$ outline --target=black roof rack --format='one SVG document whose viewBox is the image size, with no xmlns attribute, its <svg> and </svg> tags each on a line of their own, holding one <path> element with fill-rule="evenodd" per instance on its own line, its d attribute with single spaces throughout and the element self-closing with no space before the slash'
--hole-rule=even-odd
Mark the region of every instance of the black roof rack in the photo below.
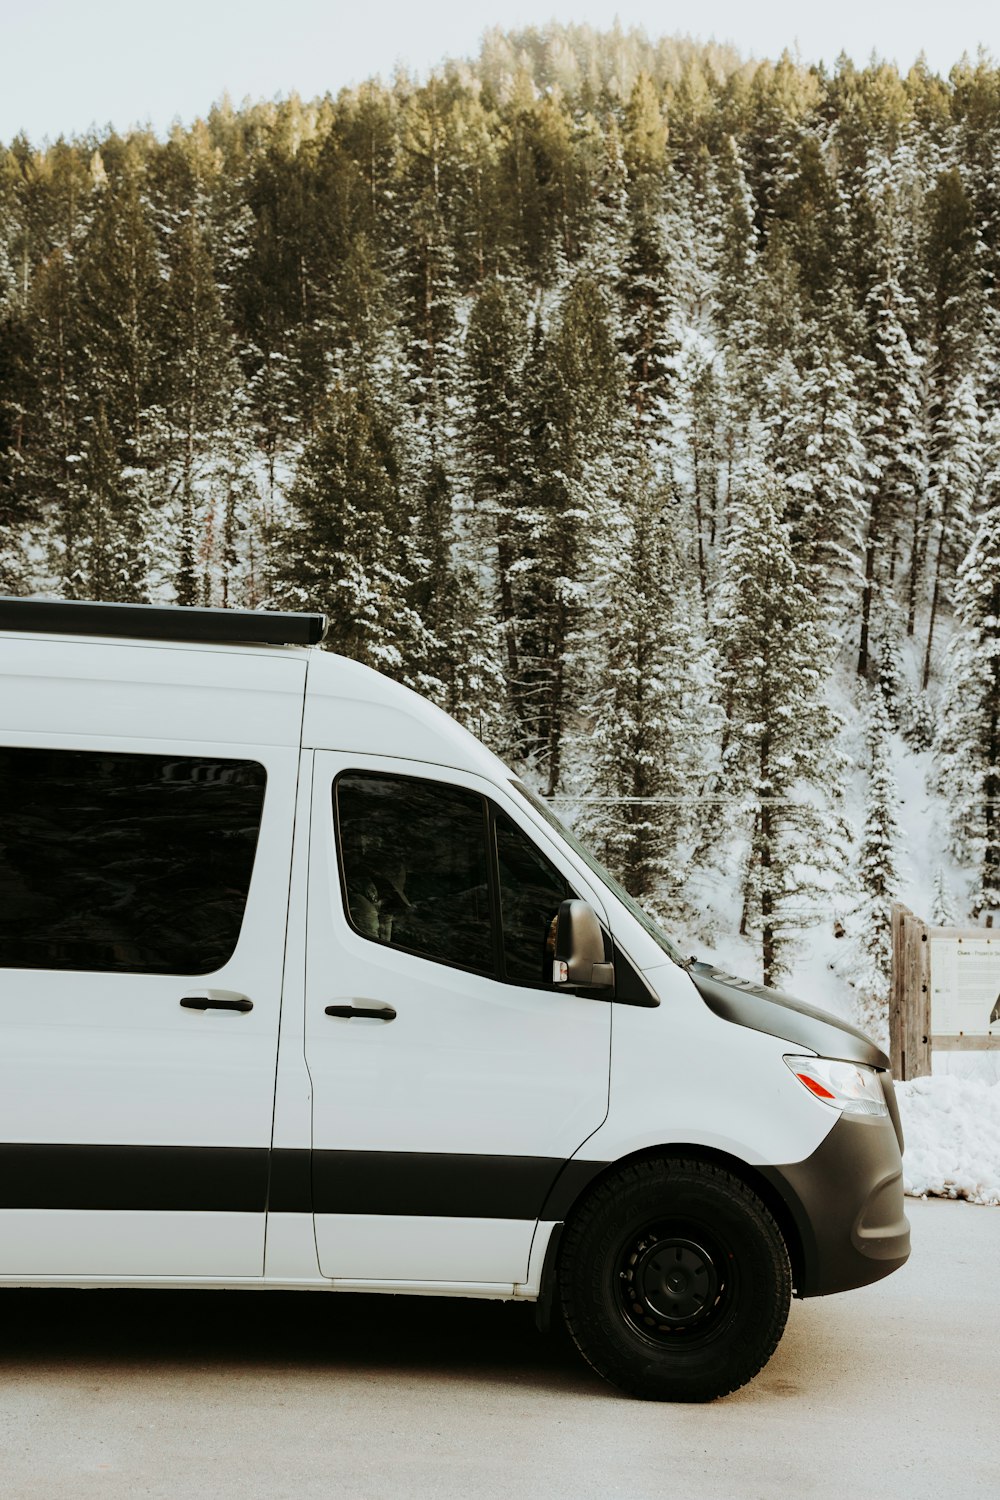
<svg viewBox="0 0 1000 1500">
<path fill-rule="evenodd" d="M 0 597 L 0 631 L 71 635 L 89 635 L 139 639 L 226 644 L 280 644 L 315 645 L 322 641 L 328 628 L 327 616 L 320 614 L 94 602 L 12 597 Z"/>
</svg>

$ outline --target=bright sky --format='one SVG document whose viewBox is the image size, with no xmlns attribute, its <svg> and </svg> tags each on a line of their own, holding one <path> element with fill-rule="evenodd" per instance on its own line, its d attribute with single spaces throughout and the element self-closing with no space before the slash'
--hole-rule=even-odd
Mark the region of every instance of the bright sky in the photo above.
<svg viewBox="0 0 1000 1500">
<path fill-rule="evenodd" d="M 853 0 L 824 5 L 796 0 L 702 0 L 694 7 L 667 0 L 407 0 L 179 0 L 154 4 L 149 0 L 0 0 L 0 143 L 22 130 L 35 142 L 112 123 L 119 129 L 146 122 L 162 133 L 175 117 L 189 123 L 226 92 L 237 103 L 296 91 L 306 99 L 377 74 L 387 79 L 400 62 L 421 74 L 445 56 L 473 56 L 486 29 L 541 24 L 550 18 L 607 28 L 617 15 L 624 27 L 640 26 L 651 36 L 681 33 L 733 42 L 746 55 L 777 56 L 784 47 L 796 48 L 804 61 L 833 61 L 841 49 L 862 63 L 873 50 L 907 68 L 922 50 L 933 69 L 946 73 L 965 50 L 972 54 L 980 43 L 1000 58 L 1000 7 L 995 0 Z"/>
</svg>

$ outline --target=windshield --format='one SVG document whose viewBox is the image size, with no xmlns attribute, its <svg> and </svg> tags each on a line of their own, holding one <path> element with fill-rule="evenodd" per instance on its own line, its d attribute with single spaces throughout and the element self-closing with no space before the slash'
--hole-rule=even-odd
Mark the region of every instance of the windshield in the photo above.
<svg viewBox="0 0 1000 1500">
<path fill-rule="evenodd" d="M 647 933 L 672 960 L 683 965 L 686 961 L 680 951 L 638 903 L 592 854 L 569 827 L 563 824 L 542 799 L 519 781 L 513 780 L 512 785 L 581 858 L 601 883 L 611 891 L 636 919 Z"/>
</svg>

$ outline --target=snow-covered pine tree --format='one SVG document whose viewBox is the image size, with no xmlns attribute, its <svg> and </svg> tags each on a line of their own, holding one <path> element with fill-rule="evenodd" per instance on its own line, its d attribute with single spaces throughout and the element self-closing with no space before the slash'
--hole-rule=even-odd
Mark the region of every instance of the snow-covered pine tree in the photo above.
<svg viewBox="0 0 1000 1500">
<path fill-rule="evenodd" d="M 526 498 L 529 477 L 525 377 L 530 341 L 527 300 L 520 288 L 510 281 L 498 279 L 490 283 L 474 303 L 468 321 L 465 349 L 468 390 L 465 442 L 467 475 L 479 548 L 480 572 L 495 579 L 495 610 L 508 693 L 519 732 L 512 749 L 521 756 L 528 751 L 527 709 L 523 694 L 521 631 L 519 613 L 519 565 L 527 543 Z"/>
<path fill-rule="evenodd" d="M 640 72 L 633 86 L 625 112 L 622 146 L 622 164 L 628 174 L 621 200 L 617 254 L 622 347 L 628 365 L 628 387 L 637 427 L 654 441 L 662 418 L 660 409 L 669 385 L 668 359 L 671 350 L 670 315 L 672 298 L 670 252 L 663 211 L 668 169 L 666 155 L 667 127 L 657 87 L 647 72 Z"/>
<path fill-rule="evenodd" d="M 857 933 L 857 959 L 855 973 L 859 1026 L 884 1043 L 888 1032 L 888 1003 L 892 964 L 891 905 L 899 889 L 898 862 L 899 830 L 896 811 L 898 800 L 890 757 L 891 727 L 883 694 L 877 684 L 870 697 L 867 733 L 870 767 L 865 803 L 864 826 L 857 857 L 857 881 L 861 897 L 853 915 Z"/>
<path fill-rule="evenodd" d="M 698 597 L 672 533 L 673 515 L 662 486 L 656 483 L 648 462 L 639 461 L 631 469 L 609 591 L 602 684 L 594 700 L 589 793 L 595 800 L 581 821 L 592 842 L 632 895 L 669 908 L 681 883 L 680 846 L 692 821 L 716 725 L 711 703 L 711 667 Z"/>
<path fill-rule="evenodd" d="M 716 168 L 715 196 L 720 212 L 717 247 L 716 274 L 717 317 L 734 346 L 746 346 L 752 342 L 751 329 L 748 325 L 755 289 L 757 267 L 758 233 L 755 224 L 756 206 L 747 180 L 736 139 L 730 134 L 723 141 Z"/>
<path fill-rule="evenodd" d="M 867 456 L 867 488 L 857 672 L 862 677 L 868 676 L 871 653 L 870 638 L 873 606 L 881 588 L 892 585 L 899 563 L 900 537 L 906 522 L 919 512 L 924 478 L 923 451 L 924 439 L 920 401 L 921 364 L 910 343 L 902 319 L 907 304 L 891 254 L 884 262 L 881 276 L 869 296 L 866 308 L 869 326 L 870 373 L 865 394 L 864 438 Z"/>
<path fill-rule="evenodd" d="M 835 781 L 833 739 L 837 721 L 824 700 L 823 684 L 834 646 L 808 572 L 796 562 L 790 529 L 783 517 L 788 497 L 777 478 L 758 461 L 750 459 L 733 498 L 731 525 L 722 559 L 722 575 L 715 614 L 722 696 L 726 711 L 722 785 L 747 816 L 749 848 L 743 881 L 744 929 L 759 936 L 763 981 L 772 985 L 787 971 L 792 934 L 811 920 L 820 894 L 817 872 L 839 864 L 839 830 L 824 804 Z M 720 848 L 734 828 L 719 821 Z"/>
<path fill-rule="evenodd" d="M 736 422 L 733 411 L 734 403 L 726 366 L 714 344 L 694 329 L 688 328 L 674 357 L 674 386 L 671 407 L 671 465 L 676 490 L 687 502 L 689 513 L 687 529 L 691 538 L 703 611 L 707 618 L 714 577 L 713 563 L 720 518 L 724 524 L 728 486 L 732 478 L 733 451 Z"/>
<path fill-rule="evenodd" d="M 838 621 L 846 623 L 856 602 L 865 515 L 864 449 L 859 436 L 860 415 L 855 372 L 827 328 L 811 347 L 810 362 L 798 382 L 795 401 L 786 418 L 783 439 L 789 501 L 786 517 L 793 530 L 797 553 L 812 570 L 817 590 L 833 610 Z"/>
<path fill-rule="evenodd" d="M 410 561 L 413 581 L 409 600 L 422 628 L 410 675 L 411 685 L 437 703 L 497 750 L 508 748 L 510 739 L 506 692 L 499 648 L 499 629 L 474 568 L 459 559 L 451 484 L 442 464 L 435 461 L 419 496 Z"/>
<path fill-rule="evenodd" d="M 591 276 L 581 275 L 571 280 L 527 378 L 533 381 L 528 424 L 532 439 L 524 521 L 528 545 L 517 566 L 516 594 L 521 644 L 521 679 L 527 727 L 534 744 L 547 795 L 552 795 L 559 784 L 571 700 L 580 694 L 592 665 L 581 650 L 584 622 L 597 604 L 613 542 L 624 432 L 624 382 L 612 309 L 601 287 Z"/>
<path fill-rule="evenodd" d="M 330 618 L 329 646 L 406 682 L 420 653 L 422 627 L 411 605 L 410 520 L 398 489 L 399 462 L 391 429 L 369 391 L 335 388 L 330 394 L 315 435 L 306 446 L 288 494 L 288 519 L 272 535 L 275 597 L 288 607 L 323 610 Z"/>
<path fill-rule="evenodd" d="M 219 429 L 224 416 L 229 416 L 227 399 L 234 353 L 224 321 L 203 221 L 207 210 L 190 187 L 182 195 L 182 204 L 169 212 L 166 241 L 166 276 L 163 294 L 161 348 L 165 357 L 161 388 L 169 431 L 170 469 L 178 504 L 174 524 L 177 603 L 186 604 L 209 602 L 212 591 L 210 538 L 211 506 L 205 483 L 220 436 Z"/>
<path fill-rule="evenodd" d="M 977 425 L 975 377 L 976 349 L 982 323 L 983 307 L 973 207 L 958 169 L 954 166 L 940 172 L 924 203 L 927 231 L 924 249 L 928 287 L 925 297 L 927 365 L 927 500 L 914 513 L 908 574 L 907 634 L 913 636 L 930 548 L 930 529 L 935 518 L 940 521 L 942 539 L 955 536 L 951 554 L 951 571 L 967 550 L 969 535 L 961 523 L 961 492 L 969 490 L 968 468 L 975 469 L 975 429 Z M 923 681 L 926 686 L 930 667 L 930 645 L 940 593 L 941 547 L 936 558 L 932 611 Z"/>
<path fill-rule="evenodd" d="M 46 523 L 44 531 L 48 555 L 45 582 L 69 597 L 81 596 L 84 552 L 88 533 L 85 515 L 86 493 L 79 473 L 88 411 L 86 368 L 81 338 L 75 258 L 70 248 L 58 247 L 36 273 L 29 293 L 33 330 L 33 378 L 25 393 L 17 479 Z"/>
<path fill-rule="evenodd" d="M 117 142 L 116 161 L 106 149 L 104 159 L 112 168 L 96 193 L 93 214 L 80 250 L 77 271 L 79 335 L 87 366 L 87 379 L 95 404 L 101 402 L 124 469 L 129 471 L 154 466 L 164 434 L 158 419 L 159 340 L 163 269 L 139 142 Z"/>
<path fill-rule="evenodd" d="M 952 811 L 955 851 L 973 873 L 970 907 L 974 918 L 985 912 L 991 922 L 1000 910 L 1000 470 L 994 459 L 985 480 L 985 508 L 968 555 L 959 567 L 955 603 L 955 631 L 946 663 L 939 746 L 939 785 Z"/>
<path fill-rule="evenodd" d="M 407 99 L 401 116 L 400 171 L 395 211 L 400 221 L 393 286 L 405 345 L 410 399 L 418 409 L 427 446 L 426 465 L 441 458 L 440 445 L 446 433 L 450 403 L 458 370 L 455 267 L 455 253 L 450 231 L 449 191 L 454 173 L 454 154 L 449 137 L 454 124 L 451 91 L 443 78 L 434 74 Z"/>
<path fill-rule="evenodd" d="M 148 554 L 144 542 L 149 533 L 149 519 L 128 475 L 124 473 L 103 405 L 99 405 L 96 417 L 86 422 L 80 461 L 80 478 L 85 496 L 83 515 L 86 520 L 77 544 L 75 577 L 72 582 L 72 596 L 115 602 L 142 602 L 147 596 Z"/>
<path fill-rule="evenodd" d="M 955 569 L 968 550 L 981 465 L 981 415 L 973 376 L 968 374 L 961 378 L 947 401 L 937 424 L 937 453 L 932 467 L 927 499 L 930 519 L 929 553 L 931 557 L 932 590 L 921 686 L 926 690 L 930 677 L 934 637 L 942 598 L 942 589 L 952 582 Z"/>
<path fill-rule="evenodd" d="M 15 273 L 11 247 L 17 230 L 13 214 L 5 211 L 0 200 L 0 593 L 11 594 L 30 591 L 32 570 L 28 556 L 29 531 L 40 521 L 37 498 L 24 483 L 24 443 L 28 396 L 35 384 L 26 292 Z"/>
<path fill-rule="evenodd" d="M 931 924 L 935 926 L 956 926 L 956 918 L 953 892 L 942 867 L 938 865 L 935 872 L 930 918 Z"/>
</svg>

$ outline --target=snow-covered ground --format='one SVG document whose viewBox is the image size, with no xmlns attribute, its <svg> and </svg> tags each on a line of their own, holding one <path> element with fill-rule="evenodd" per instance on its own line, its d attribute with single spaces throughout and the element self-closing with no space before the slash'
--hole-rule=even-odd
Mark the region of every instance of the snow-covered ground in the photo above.
<svg viewBox="0 0 1000 1500">
<path fill-rule="evenodd" d="M 935 1196 L 966 1199 L 970 1202 L 1000 1206 L 1000 1084 L 952 1075 L 938 1075 L 896 1084 L 905 1138 L 904 1185 L 907 1194 L 920 1197 Z"/>
</svg>

